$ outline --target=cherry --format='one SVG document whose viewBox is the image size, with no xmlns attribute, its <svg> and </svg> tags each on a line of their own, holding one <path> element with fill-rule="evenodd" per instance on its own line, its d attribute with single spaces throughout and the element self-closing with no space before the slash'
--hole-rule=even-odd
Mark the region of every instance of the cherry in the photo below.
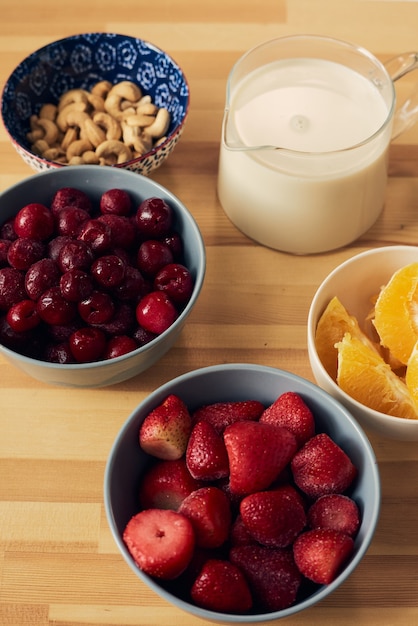
<svg viewBox="0 0 418 626">
<path fill-rule="evenodd" d="M 83 327 L 76 330 L 71 336 L 69 342 L 71 353 L 77 362 L 84 363 L 102 360 L 106 345 L 107 342 L 105 333 L 100 329 L 92 327 Z"/>
<path fill-rule="evenodd" d="M 97 219 L 91 219 L 82 224 L 78 235 L 78 239 L 88 244 L 95 254 L 100 254 L 108 250 L 111 245 L 111 232 L 109 226 L 104 222 Z"/>
<path fill-rule="evenodd" d="M 45 246 L 40 240 L 24 237 L 19 238 L 12 242 L 9 247 L 7 256 L 9 264 L 13 267 L 20 270 L 26 270 L 35 262 L 43 258 L 45 254 Z"/>
<path fill-rule="evenodd" d="M 147 293 L 151 290 L 149 284 L 138 269 L 130 265 L 127 265 L 123 281 L 112 291 L 118 299 L 124 302 L 131 301 L 135 303 Z"/>
<path fill-rule="evenodd" d="M 157 336 L 156 334 L 146 330 L 142 327 L 140 326 L 139 325 L 133 334 L 133 336 L 139 346 L 141 346 L 145 345 L 151 341 Z"/>
<path fill-rule="evenodd" d="M 140 271 L 149 276 L 153 276 L 164 266 L 173 262 L 173 256 L 169 247 L 161 241 L 151 239 L 142 243 L 139 248 L 137 255 L 137 265 Z"/>
<path fill-rule="evenodd" d="M 6 320 L 6 314 L 0 318 L 0 343 L 10 349 L 23 354 L 27 352 L 28 348 L 28 344 L 31 344 L 33 337 L 32 331 L 18 332 L 14 331 Z"/>
<path fill-rule="evenodd" d="M 93 290 L 93 281 L 90 275 L 86 272 L 76 268 L 74 268 L 69 270 L 60 276 L 60 283 L 59 283 L 61 292 L 64 298 L 70 301 L 78 302 L 89 297 Z"/>
<path fill-rule="evenodd" d="M 183 253 L 183 242 L 181 236 L 176 231 L 172 231 L 161 240 L 165 243 L 170 249 L 173 255 L 174 260 L 180 261 Z"/>
<path fill-rule="evenodd" d="M 26 272 L 25 277 L 25 287 L 27 295 L 33 300 L 37 300 L 47 289 L 58 284 L 61 273 L 56 263 L 51 258 L 43 258 L 30 266 Z"/>
<path fill-rule="evenodd" d="M 138 322 L 144 329 L 156 334 L 160 334 L 169 328 L 178 316 L 177 310 L 167 295 L 160 291 L 153 291 L 143 297 L 138 304 L 136 310 L 136 317 Z"/>
<path fill-rule="evenodd" d="M 107 322 L 94 324 L 94 325 L 104 331 L 107 335 L 112 336 L 127 334 L 132 334 L 136 321 L 135 313 L 131 305 L 122 303 L 115 306 L 115 311 L 113 317 Z"/>
<path fill-rule="evenodd" d="M 156 290 L 160 290 L 167 294 L 174 303 L 181 305 L 189 301 L 193 291 L 194 282 L 191 273 L 184 265 L 177 263 L 172 263 L 163 267 L 156 275 L 154 281 L 154 287 Z"/>
<path fill-rule="evenodd" d="M 41 319 L 45 322 L 51 325 L 60 325 L 67 324 L 73 320 L 77 311 L 75 304 L 65 299 L 62 295 L 59 286 L 49 288 L 43 293 L 37 301 L 37 311 Z"/>
<path fill-rule="evenodd" d="M 8 259 L 7 261 L 8 251 L 11 243 L 10 240 L 4 239 L 0 239 L 0 267 L 4 267 L 8 266 Z"/>
<path fill-rule="evenodd" d="M 120 336 L 115 336 L 109 339 L 104 354 L 104 358 L 108 359 L 122 356 L 138 348 L 138 346 L 134 338 L 126 335 L 118 335 Z"/>
<path fill-rule="evenodd" d="M 60 252 L 64 244 L 70 242 L 72 239 L 68 236 L 60 236 L 58 235 L 49 241 L 47 248 L 47 256 L 56 262 L 58 262 Z"/>
<path fill-rule="evenodd" d="M 58 257 L 58 265 L 63 273 L 72 269 L 89 270 L 94 257 L 92 250 L 88 244 L 80 240 L 69 240 L 68 242 L 64 243 L 60 250 Z"/>
<path fill-rule="evenodd" d="M 97 324 L 102 324 L 110 321 L 114 315 L 115 309 L 114 303 L 110 295 L 104 292 L 97 291 L 93 291 L 90 296 L 78 303 L 78 311 L 81 317 L 86 323 L 94 325 Z"/>
<path fill-rule="evenodd" d="M 172 224 L 172 209 L 165 200 L 155 197 L 151 197 L 143 201 L 138 207 L 136 215 L 136 220 L 140 234 L 144 238 L 159 238 L 167 235 L 171 228 Z"/>
<path fill-rule="evenodd" d="M 114 288 L 121 284 L 125 276 L 126 268 L 126 264 L 121 258 L 116 255 L 105 255 L 96 259 L 92 264 L 90 270 L 92 276 L 99 286 L 107 288 Z"/>
<path fill-rule="evenodd" d="M 84 192 L 76 188 L 68 187 L 64 187 L 57 190 L 51 201 L 50 207 L 53 214 L 57 214 L 60 210 L 67 206 L 74 206 L 83 209 L 89 213 L 92 211 L 92 203 L 88 195 Z"/>
<path fill-rule="evenodd" d="M 120 215 L 108 214 L 98 216 L 98 221 L 105 223 L 110 230 L 111 247 L 119 247 L 126 250 L 130 250 L 134 245 L 137 239 L 137 229 L 135 224 L 131 218 Z"/>
<path fill-rule="evenodd" d="M 9 267 L 0 269 L 0 310 L 6 311 L 15 303 L 26 298 L 26 294 L 24 282 L 24 274 L 15 268 Z"/>
<path fill-rule="evenodd" d="M 132 203 L 130 195 L 125 190 L 114 188 L 103 193 L 100 199 L 100 211 L 104 214 L 112 214 L 122 216 L 130 215 L 132 208 Z"/>
<path fill-rule="evenodd" d="M 37 311 L 36 302 L 30 299 L 25 299 L 11 306 L 7 312 L 6 319 L 12 329 L 17 332 L 23 332 L 34 329 L 41 321 Z"/>
<path fill-rule="evenodd" d="M 55 227 L 58 236 L 63 236 L 76 237 L 80 230 L 82 224 L 90 219 L 89 213 L 83 209 L 71 206 L 67 206 L 60 210 L 56 216 Z"/>
<path fill-rule="evenodd" d="M 70 346 L 68 342 L 64 342 L 60 343 L 50 343 L 45 347 L 44 354 L 44 360 L 45 360 L 51 363 L 64 364 L 68 364 L 75 363 L 75 360 L 71 351 Z"/>
<path fill-rule="evenodd" d="M 0 236 L 3 240 L 4 239 L 11 241 L 14 241 L 17 237 L 17 235 L 14 229 L 14 221 L 15 219 L 16 218 L 12 217 L 2 224 L 0 231 Z"/>
<path fill-rule="evenodd" d="M 43 241 L 49 238 L 54 233 L 54 218 L 49 208 L 42 204 L 38 203 L 30 203 L 18 211 L 14 221 L 14 229 L 16 234 L 20 237 L 31 239 L 35 239 Z"/>
</svg>

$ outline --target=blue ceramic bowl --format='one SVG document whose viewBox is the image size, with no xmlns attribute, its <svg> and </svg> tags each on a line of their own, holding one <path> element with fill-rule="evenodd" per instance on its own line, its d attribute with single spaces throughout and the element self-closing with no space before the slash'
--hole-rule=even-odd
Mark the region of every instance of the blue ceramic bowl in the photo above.
<svg viewBox="0 0 418 626">
<path fill-rule="evenodd" d="M 312 383 L 291 373 L 278 369 L 252 364 L 223 364 L 191 371 L 166 383 L 148 396 L 130 415 L 117 436 L 109 455 L 105 473 L 104 496 L 107 519 L 114 539 L 124 559 L 142 584 L 146 584 L 156 593 L 176 607 L 207 621 L 241 624 L 272 621 L 288 617 L 313 606 L 334 592 L 353 572 L 364 556 L 372 540 L 378 520 L 380 507 L 380 481 L 376 459 L 372 448 L 364 432 L 346 408 L 324 391 Z M 317 586 L 303 596 L 292 606 L 283 610 L 269 613 L 245 615 L 227 614 L 201 609 L 190 602 L 183 590 L 175 589 L 173 585 L 161 583 L 143 573 L 136 565 L 123 541 L 123 531 L 130 518 L 138 512 L 138 485 L 149 461 L 149 457 L 140 449 L 138 438 L 139 428 L 148 413 L 164 400 L 168 394 L 177 394 L 185 401 L 191 411 L 202 405 L 221 401 L 254 399 L 262 402 L 267 406 L 285 391 L 293 391 L 300 394 L 314 413 L 317 432 L 325 432 L 344 449 L 358 468 L 358 476 L 350 494 L 356 501 L 361 510 L 362 522 L 355 540 L 354 553 L 342 572 L 332 583 L 326 586 Z"/>
<path fill-rule="evenodd" d="M 63 187 L 75 187 L 85 192 L 96 204 L 104 191 L 113 188 L 124 188 L 130 195 L 137 207 L 143 199 L 155 196 L 166 200 L 173 207 L 174 221 L 174 229 L 182 236 L 184 262 L 194 277 L 194 288 L 190 299 L 176 320 L 168 329 L 148 343 L 120 357 L 88 363 L 70 364 L 56 364 L 22 355 L 0 344 L 0 353 L 14 365 L 32 377 L 47 384 L 77 388 L 94 388 L 112 385 L 136 376 L 156 363 L 175 343 L 198 298 L 203 284 L 206 266 L 205 248 L 198 226 L 190 212 L 182 202 L 163 186 L 147 177 L 126 170 L 90 165 L 92 166 L 74 166 L 46 171 L 29 177 L 12 186 L 0 194 L 0 224 L 15 216 L 20 208 L 31 202 L 38 202 L 48 205 L 56 191 Z"/>
<path fill-rule="evenodd" d="M 113 84 L 126 80 L 132 81 L 140 86 L 144 94 L 149 94 L 156 105 L 168 109 L 172 118 L 165 141 L 143 156 L 116 166 L 147 174 L 161 165 L 174 148 L 181 136 L 189 108 L 189 89 L 187 81 L 181 69 L 169 55 L 152 44 L 137 38 L 118 34 L 104 33 L 88 33 L 73 36 L 53 42 L 34 52 L 20 63 L 7 80 L 2 95 L 1 113 L 4 125 L 14 147 L 27 164 L 37 171 L 64 166 L 62 164 L 44 159 L 32 151 L 27 136 L 30 129 L 30 116 L 38 113 L 44 103 L 57 103 L 61 95 L 70 89 L 79 88 L 89 90 L 97 81 L 108 80 Z"/>
</svg>

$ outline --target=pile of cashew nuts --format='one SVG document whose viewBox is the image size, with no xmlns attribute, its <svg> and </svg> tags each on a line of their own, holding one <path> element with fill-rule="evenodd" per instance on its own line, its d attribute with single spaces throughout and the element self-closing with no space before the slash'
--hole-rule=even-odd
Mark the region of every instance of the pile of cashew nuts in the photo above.
<svg viewBox="0 0 418 626">
<path fill-rule="evenodd" d="M 30 121 L 30 131 L 27 135 L 32 151 L 46 159 L 69 165 L 91 164 L 106 165 L 114 165 L 123 163 L 144 155 L 157 145 L 165 140 L 170 121 L 170 114 L 167 109 L 157 107 L 148 95 L 143 95 L 139 86 L 130 81 L 122 81 L 114 85 L 108 81 L 100 81 L 93 86 L 90 91 L 83 89 L 72 89 L 62 95 L 57 105 L 50 103 L 44 104 L 37 115 L 32 115 Z"/>
</svg>

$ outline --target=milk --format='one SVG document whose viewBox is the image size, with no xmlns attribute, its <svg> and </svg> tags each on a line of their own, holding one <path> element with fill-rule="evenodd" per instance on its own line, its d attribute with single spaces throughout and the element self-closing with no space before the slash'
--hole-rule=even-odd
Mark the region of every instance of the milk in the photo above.
<svg viewBox="0 0 418 626">
<path fill-rule="evenodd" d="M 243 232 L 266 246 L 302 254 L 333 249 L 355 239 L 375 222 L 383 207 L 387 175 L 387 154 L 391 131 L 390 124 L 384 124 L 391 114 L 378 84 L 348 67 L 331 61 L 311 58 L 296 58 L 270 63 L 248 74 L 236 84 L 231 95 L 224 133 L 229 146 L 266 147 L 250 151 L 229 149 L 222 141 L 219 164 L 218 192 L 221 203 L 228 216 Z"/>
</svg>

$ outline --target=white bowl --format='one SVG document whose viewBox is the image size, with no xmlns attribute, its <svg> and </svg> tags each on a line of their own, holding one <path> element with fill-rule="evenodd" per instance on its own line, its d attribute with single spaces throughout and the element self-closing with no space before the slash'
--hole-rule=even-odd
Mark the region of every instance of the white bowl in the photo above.
<svg viewBox="0 0 418 626">
<path fill-rule="evenodd" d="M 347 407 L 364 428 L 373 430 L 383 436 L 399 440 L 418 440 L 418 420 L 390 416 L 369 408 L 352 398 L 340 388 L 327 372 L 318 356 L 315 344 L 315 335 L 317 324 L 325 308 L 333 297 L 337 296 L 348 311 L 360 321 L 365 319 L 370 310 L 371 297 L 379 293 L 381 287 L 387 283 L 395 271 L 413 262 L 418 262 L 418 246 L 397 245 L 372 249 L 354 256 L 337 267 L 329 274 L 316 291 L 308 314 L 307 337 L 309 360 L 316 382 L 325 390 Z"/>
</svg>

